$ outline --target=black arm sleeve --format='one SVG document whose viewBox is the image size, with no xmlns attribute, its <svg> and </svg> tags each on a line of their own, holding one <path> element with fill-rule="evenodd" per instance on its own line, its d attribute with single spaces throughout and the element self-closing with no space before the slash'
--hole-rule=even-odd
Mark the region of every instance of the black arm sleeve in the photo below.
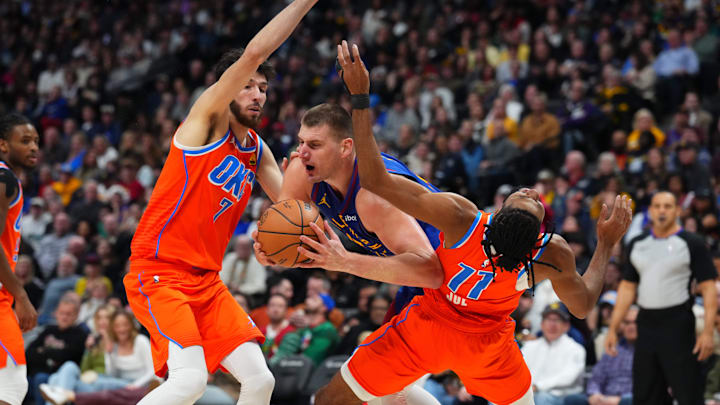
<svg viewBox="0 0 720 405">
<path fill-rule="evenodd" d="M 708 248 L 705 243 L 699 235 L 684 231 L 683 231 L 678 235 L 685 240 L 688 246 L 690 253 L 690 268 L 692 273 L 692 277 L 701 282 L 712 279 L 717 278 L 717 272 L 715 268 Z"/>
</svg>

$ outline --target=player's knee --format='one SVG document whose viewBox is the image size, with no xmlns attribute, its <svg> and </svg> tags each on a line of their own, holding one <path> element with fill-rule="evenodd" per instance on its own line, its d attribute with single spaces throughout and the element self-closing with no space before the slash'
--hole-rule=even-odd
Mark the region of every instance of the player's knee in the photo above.
<svg viewBox="0 0 720 405">
<path fill-rule="evenodd" d="M 275 382 L 275 378 L 269 370 L 264 371 L 256 374 L 246 381 L 241 383 L 241 392 L 246 391 L 242 394 L 248 393 L 247 394 L 255 396 L 264 396 L 273 392 Z"/>
<path fill-rule="evenodd" d="M 189 400 L 195 401 L 202 396 L 206 388 L 207 384 L 208 374 L 207 370 L 198 368 L 180 368 L 182 369 L 173 370 L 166 384 L 169 383 L 172 385 L 174 392 Z"/>
</svg>

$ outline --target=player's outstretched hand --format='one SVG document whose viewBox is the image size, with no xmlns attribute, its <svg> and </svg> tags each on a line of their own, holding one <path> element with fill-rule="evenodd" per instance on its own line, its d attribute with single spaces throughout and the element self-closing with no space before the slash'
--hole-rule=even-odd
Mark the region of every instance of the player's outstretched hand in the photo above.
<svg viewBox="0 0 720 405">
<path fill-rule="evenodd" d="M 299 253 L 313 260 L 307 263 L 300 263 L 296 265 L 297 267 L 310 268 L 321 268 L 338 271 L 346 267 L 347 258 L 347 252 L 339 238 L 332 229 L 327 221 L 324 222 L 325 232 L 316 223 L 310 223 L 310 226 L 318 237 L 318 241 L 306 236 L 300 236 L 301 242 L 309 247 L 309 249 L 302 245 L 297 248 Z"/>
<path fill-rule="evenodd" d="M 264 266 L 271 266 L 275 264 L 274 262 L 267 257 L 265 253 L 262 249 L 262 245 L 257 241 L 258 231 L 256 230 L 252 232 L 251 236 L 254 242 L 253 247 L 256 258 L 259 263 Z"/>
<path fill-rule="evenodd" d="M 614 246 L 622 237 L 626 232 L 630 225 L 632 218 L 631 200 L 626 196 L 616 196 L 612 211 L 609 217 L 607 216 L 608 208 L 604 203 L 598 219 L 597 226 L 598 242 L 606 243 L 609 246 Z"/>
<path fill-rule="evenodd" d="M 15 311 L 18 319 L 19 325 L 22 332 L 26 332 L 32 330 L 36 325 L 38 316 L 36 311 L 31 303 L 27 297 L 16 300 Z"/>
<path fill-rule="evenodd" d="M 360 57 L 359 50 L 357 45 L 352 45 L 352 51 L 348 45 L 347 41 L 343 40 L 338 46 L 338 63 L 342 69 L 340 74 L 346 85 L 348 90 L 352 94 L 369 94 L 370 84 L 369 74 L 363 62 Z"/>
</svg>

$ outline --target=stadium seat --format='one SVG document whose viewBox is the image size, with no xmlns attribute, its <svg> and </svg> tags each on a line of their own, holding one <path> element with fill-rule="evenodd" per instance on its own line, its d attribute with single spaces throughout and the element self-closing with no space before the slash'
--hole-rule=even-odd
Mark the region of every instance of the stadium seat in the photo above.
<svg viewBox="0 0 720 405">
<path fill-rule="evenodd" d="M 279 401 L 292 400 L 300 396 L 303 388 L 307 383 L 313 368 L 312 360 L 305 356 L 301 355 L 294 355 L 283 359 L 271 368 L 276 381 L 272 398 L 274 403 Z"/>
<path fill-rule="evenodd" d="M 314 370 L 309 380 L 304 388 L 303 393 L 306 395 L 311 395 L 317 392 L 321 387 L 325 386 L 340 369 L 342 365 L 349 357 L 348 355 L 336 355 L 327 358 Z"/>
</svg>

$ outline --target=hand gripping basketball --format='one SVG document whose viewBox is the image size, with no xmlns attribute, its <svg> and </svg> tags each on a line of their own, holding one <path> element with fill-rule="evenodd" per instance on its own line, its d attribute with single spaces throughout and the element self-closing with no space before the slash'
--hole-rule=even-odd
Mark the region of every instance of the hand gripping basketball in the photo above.
<svg viewBox="0 0 720 405">
<path fill-rule="evenodd" d="M 337 235 L 332 229 L 329 224 L 325 222 L 324 229 L 315 223 L 311 223 L 310 227 L 315 233 L 315 238 L 307 236 L 301 236 L 300 239 L 303 244 L 297 248 L 299 253 L 312 260 L 311 262 L 298 264 L 298 267 L 306 268 L 319 267 L 329 270 L 340 271 L 347 267 L 348 257 L 348 253 Z"/>
<path fill-rule="evenodd" d="M 294 267 L 301 263 L 309 261 L 308 257 L 300 254 L 296 248 L 304 244 L 299 238 L 304 234 L 312 239 L 317 237 L 309 225 L 314 223 L 322 225 L 323 221 L 317 208 L 311 203 L 298 200 L 284 200 L 273 205 L 264 212 L 258 222 L 258 231 L 252 235 L 257 242 L 254 246 L 258 260 L 264 264 L 273 264 L 288 267 Z"/>
</svg>

